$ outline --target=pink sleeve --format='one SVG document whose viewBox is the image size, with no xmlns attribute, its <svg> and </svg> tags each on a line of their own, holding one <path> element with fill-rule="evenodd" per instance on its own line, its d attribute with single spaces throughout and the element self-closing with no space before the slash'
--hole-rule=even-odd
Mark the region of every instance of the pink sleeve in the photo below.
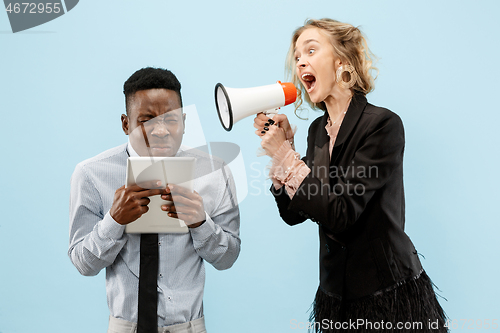
<svg viewBox="0 0 500 333">
<path fill-rule="evenodd" d="M 299 154 L 293 150 L 292 146 L 287 139 L 272 158 L 272 165 L 269 174 L 275 188 L 278 189 L 284 186 L 291 200 L 292 199 L 298 188 L 307 175 L 311 172 L 310 168 L 299 158 Z"/>
</svg>

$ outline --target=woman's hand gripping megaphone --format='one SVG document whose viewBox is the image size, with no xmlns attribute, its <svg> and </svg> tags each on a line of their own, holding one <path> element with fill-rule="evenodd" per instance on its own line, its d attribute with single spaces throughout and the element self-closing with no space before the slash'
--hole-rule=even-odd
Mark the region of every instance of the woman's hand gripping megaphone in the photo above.
<svg viewBox="0 0 500 333">
<path fill-rule="evenodd" d="M 285 141 L 288 140 L 294 150 L 294 132 L 285 114 L 276 114 L 272 115 L 263 113 L 258 113 L 254 120 L 254 126 L 256 129 L 255 133 L 262 138 L 261 145 L 268 156 L 273 157 L 282 146 Z"/>
</svg>

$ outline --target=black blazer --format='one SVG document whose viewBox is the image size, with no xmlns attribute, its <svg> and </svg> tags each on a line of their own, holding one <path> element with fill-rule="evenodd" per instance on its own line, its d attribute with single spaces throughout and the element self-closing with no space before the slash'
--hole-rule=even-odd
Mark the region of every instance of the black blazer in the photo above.
<svg viewBox="0 0 500 333">
<path fill-rule="evenodd" d="M 320 250 L 320 286 L 327 294 L 350 300 L 373 294 L 392 287 L 405 280 L 419 275 L 422 269 L 416 250 L 404 230 L 405 210 L 403 179 L 404 128 L 399 116 L 389 110 L 369 104 L 363 94 L 356 93 L 353 97 L 338 134 L 330 160 L 329 155 L 329 138 L 325 129 L 328 118 L 327 112 L 312 123 L 309 129 L 307 154 L 303 159 L 311 170 L 310 174 L 306 177 L 291 201 L 284 187 L 278 190 L 271 187 L 282 218 L 288 225 L 295 225 L 309 219 L 319 224 Z"/>
</svg>

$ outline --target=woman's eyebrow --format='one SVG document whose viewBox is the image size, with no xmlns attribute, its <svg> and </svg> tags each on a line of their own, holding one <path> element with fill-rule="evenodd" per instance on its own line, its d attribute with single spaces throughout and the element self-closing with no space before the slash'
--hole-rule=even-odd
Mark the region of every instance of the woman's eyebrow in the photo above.
<svg viewBox="0 0 500 333">
<path fill-rule="evenodd" d="M 305 45 L 311 42 L 319 42 L 317 40 L 313 39 L 309 39 L 305 41 L 303 45 Z"/>
<path fill-rule="evenodd" d="M 303 47 L 304 46 L 312 42 L 316 42 L 319 43 L 317 40 L 313 39 L 309 39 L 307 40 L 303 43 Z M 294 49 L 294 52 L 296 52 L 297 48 L 296 46 Z"/>
</svg>

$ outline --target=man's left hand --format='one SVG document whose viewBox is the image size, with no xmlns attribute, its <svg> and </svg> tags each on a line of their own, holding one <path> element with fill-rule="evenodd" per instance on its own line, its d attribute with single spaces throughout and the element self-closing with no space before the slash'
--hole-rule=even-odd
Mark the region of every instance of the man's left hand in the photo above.
<svg viewBox="0 0 500 333">
<path fill-rule="evenodd" d="M 201 225 L 205 220 L 205 212 L 202 197 L 195 191 L 191 192 L 187 189 L 177 185 L 169 184 L 166 189 L 168 193 L 161 196 L 163 200 L 173 201 L 161 206 L 162 210 L 168 212 L 168 216 L 175 218 L 178 218 L 184 221 L 189 228 L 195 228 Z"/>
</svg>

